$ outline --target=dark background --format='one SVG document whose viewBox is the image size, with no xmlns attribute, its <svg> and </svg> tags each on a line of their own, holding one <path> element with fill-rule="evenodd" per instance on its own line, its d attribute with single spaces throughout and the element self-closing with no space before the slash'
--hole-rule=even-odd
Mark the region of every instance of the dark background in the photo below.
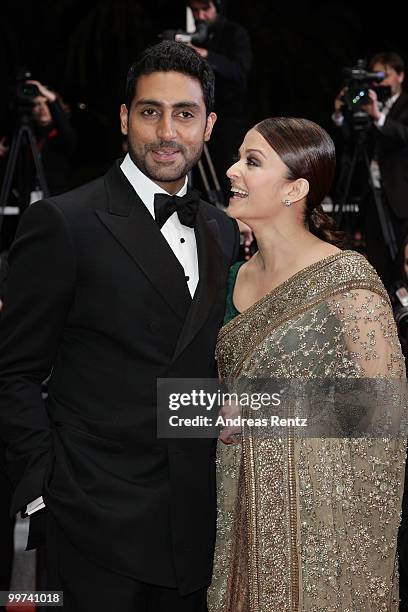
<svg viewBox="0 0 408 612">
<path fill-rule="evenodd" d="M 101 173 L 121 152 L 118 112 L 127 68 L 141 49 L 158 40 L 158 34 L 167 28 L 185 27 L 185 4 L 181 1 L 147 0 L 39 0 L 28 2 L 2 0 L 0 4 L 0 77 L 2 86 L 0 100 L 0 134 L 13 134 L 13 125 L 8 109 L 13 90 L 17 65 L 25 66 L 36 78 L 61 94 L 71 107 L 72 120 L 81 139 L 75 161 L 74 184 L 78 184 Z M 342 67 L 354 65 L 358 57 L 368 57 L 376 51 L 395 50 L 408 60 L 406 26 L 394 3 L 376 10 L 371 2 L 350 2 L 293 0 L 276 3 L 270 0 L 228 0 L 225 11 L 228 17 L 243 24 L 250 33 L 255 55 L 249 90 L 251 124 L 270 115 L 291 115 L 308 117 L 331 130 L 330 118 L 334 97 L 342 85 Z"/>
</svg>

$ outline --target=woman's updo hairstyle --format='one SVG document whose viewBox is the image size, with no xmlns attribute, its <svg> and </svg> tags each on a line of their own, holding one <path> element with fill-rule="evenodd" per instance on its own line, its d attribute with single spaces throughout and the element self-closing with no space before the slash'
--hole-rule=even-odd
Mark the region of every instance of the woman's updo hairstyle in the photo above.
<svg viewBox="0 0 408 612">
<path fill-rule="evenodd" d="M 342 244 L 343 234 L 335 229 L 334 220 L 324 212 L 321 205 L 324 198 L 329 193 L 335 174 L 336 160 L 334 143 L 326 131 L 312 121 L 300 118 L 280 117 L 264 119 L 254 127 L 275 151 L 288 168 L 288 180 L 295 180 L 301 178 L 306 179 L 309 184 L 309 192 L 306 199 L 305 216 L 305 222 L 312 233 L 321 239 L 333 244 Z"/>
</svg>

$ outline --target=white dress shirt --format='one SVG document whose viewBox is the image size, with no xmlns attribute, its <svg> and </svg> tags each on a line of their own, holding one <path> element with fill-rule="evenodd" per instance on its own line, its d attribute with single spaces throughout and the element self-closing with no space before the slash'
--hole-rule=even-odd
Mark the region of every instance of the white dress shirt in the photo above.
<svg viewBox="0 0 408 612">
<path fill-rule="evenodd" d="M 175 211 L 168 219 L 160 230 L 173 252 L 183 268 L 188 288 L 191 295 L 193 298 L 199 279 L 199 273 L 196 240 L 194 229 L 183 225 L 181 223 Z M 169 194 L 150 179 L 135 165 L 127 153 L 120 167 L 122 171 L 154 219 L 155 219 L 154 206 L 154 196 L 156 193 Z M 176 195 L 183 196 L 187 191 L 187 176 L 183 186 Z"/>
</svg>

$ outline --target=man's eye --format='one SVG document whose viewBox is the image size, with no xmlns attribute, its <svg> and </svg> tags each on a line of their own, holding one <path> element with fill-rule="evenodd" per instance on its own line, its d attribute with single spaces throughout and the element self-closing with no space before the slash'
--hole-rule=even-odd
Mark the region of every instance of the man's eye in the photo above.
<svg viewBox="0 0 408 612">
<path fill-rule="evenodd" d="M 178 115 L 185 119 L 194 117 L 193 116 L 193 114 L 191 112 L 187 111 L 181 111 Z"/>
<path fill-rule="evenodd" d="M 151 108 L 142 110 L 142 115 L 147 116 L 153 116 L 158 113 L 157 112 L 155 109 L 149 109 Z"/>
</svg>

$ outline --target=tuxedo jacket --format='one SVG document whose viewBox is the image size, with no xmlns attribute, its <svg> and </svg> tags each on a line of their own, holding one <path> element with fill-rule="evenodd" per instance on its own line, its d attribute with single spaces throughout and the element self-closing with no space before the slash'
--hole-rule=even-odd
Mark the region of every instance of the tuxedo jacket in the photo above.
<svg viewBox="0 0 408 612">
<path fill-rule="evenodd" d="M 195 229 L 200 279 L 193 300 L 189 294 L 183 270 L 152 217 L 119 168 L 119 161 L 105 176 L 70 192 L 32 205 L 23 216 L 10 255 L 3 316 L 0 325 L 0 432 L 7 446 L 8 471 L 15 485 L 12 513 L 42 494 L 47 508 L 76 547 L 102 566 L 145 582 L 179 588 L 183 595 L 210 584 L 215 528 L 215 441 L 202 439 L 174 440 L 158 439 L 156 433 L 156 378 L 216 377 L 214 352 L 217 335 L 223 318 L 228 268 L 238 254 L 239 235 L 235 221 L 204 201 L 200 203 Z M 41 397 L 41 382 L 51 373 L 46 404 Z"/>
<path fill-rule="evenodd" d="M 378 152 L 378 159 L 380 168 L 382 184 L 388 203 L 397 217 L 404 219 L 408 219 L 408 94 L 402 92 L 390 110 L 383 126 L 380 130 L 375 129 Z"/>
</svg>

